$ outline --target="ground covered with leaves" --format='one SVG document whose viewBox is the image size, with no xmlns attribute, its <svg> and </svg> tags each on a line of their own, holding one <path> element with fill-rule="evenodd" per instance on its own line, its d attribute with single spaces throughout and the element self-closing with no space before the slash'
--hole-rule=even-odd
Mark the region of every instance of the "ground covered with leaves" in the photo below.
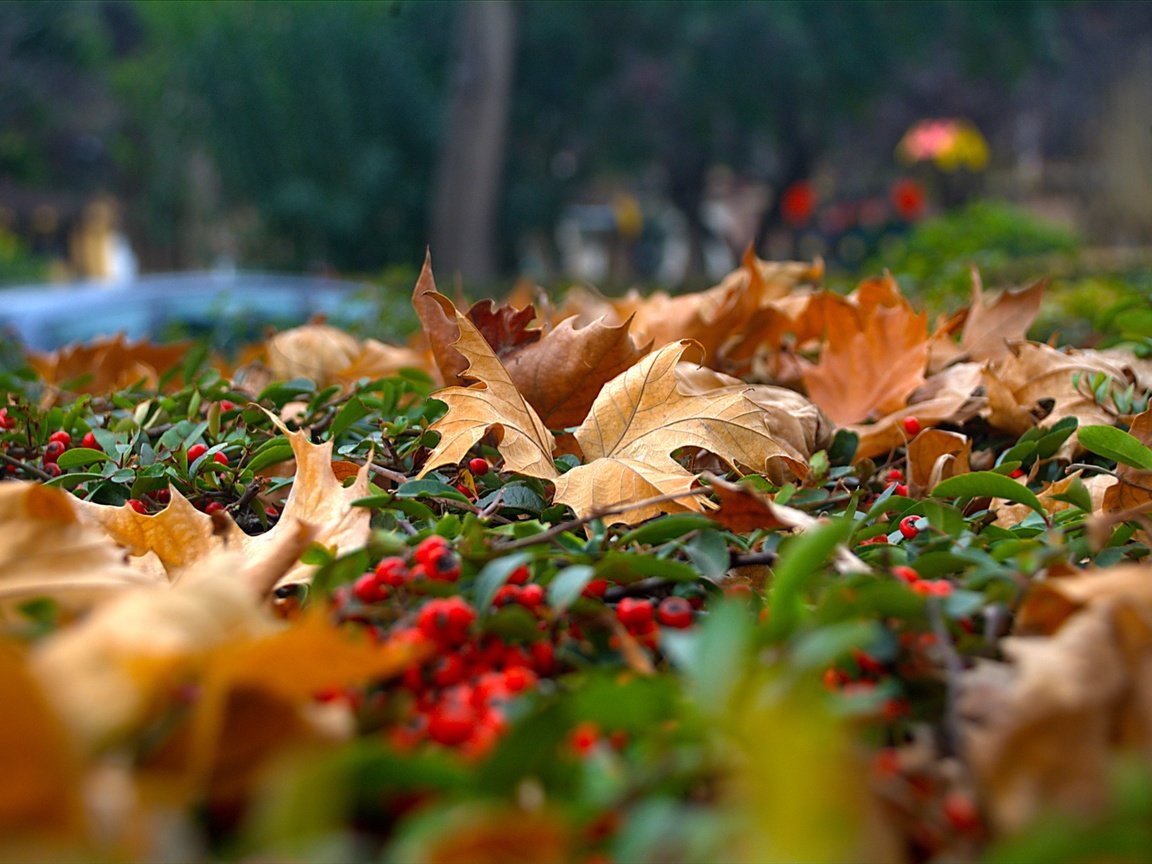
<svg viewBox="0 0 1152 864">
<path fill-rule="evenodd" d="M 988 298 L 976 279 L 970 306 L 933 324 L 884 276 L 843 295 L 823 289 L 819 266 L 747 260 L 707 292 L 613 299 L 574 289 L 559 304 L 529 288 L 467 309 L 437 292 L 427 263 L 412 296 L 423 331 L 403 347 L 313 324 L 274 335 L 231 364 L 194 345 L 129 344 L 117 337 L 42 355 L 13 351 L 0 380 L 0 766 L 0 858 L 13 861 L 249 860 L 491 862 L 1046 861 L 1145 860 L 1152 843 L 1152 572 L 1145 563 L 1152 498 L 1152 365 L 1132 346 L 1072 348 L 1026 340 L 1043 300 L 1042 284 Z"/>
</svg>

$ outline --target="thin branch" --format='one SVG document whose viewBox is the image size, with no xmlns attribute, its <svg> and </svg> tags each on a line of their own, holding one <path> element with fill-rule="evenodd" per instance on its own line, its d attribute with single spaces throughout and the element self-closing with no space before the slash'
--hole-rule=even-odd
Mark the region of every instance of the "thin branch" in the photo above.
<svg viewBox="0 0 1152 864">
<path fill-rule="evenodd" d="M 38 479 L 46 482 L 52 480 L 53 476 L 32 464 L 18 460 L 0 451 L 0 460 L 6 463 L 20 468 Z"/>
<path fill-rule="evenodd" d="M 939 601 L 934 598 L 928 598 L 927 609 L 933 632 L 944 658 L 946 678 L 946 707 L 944 720 L 947 743 L 952 753 L 963 761 L 963 747 L 960 729 L 959 711 L 958 706 L 961 686 L 960 682 L 964 669 L 963 661 L 953 644 L 942 614 Z"/>
<path fill-rule="evenodd" d="M 264 478 L 257 478 L 248 485 L 236 502 L 228 508 L 230 511 L 241 512 L 262 490 L 265 484 Z"/>
<path fill-rule="evenodd" d="M 684 492 L 655 496 L 615 507 L 598 508 L 585 516 L 554 525 L 550 528 L 540 533 L 495 546 L 493 551 L 503 553 L 548 542 L 572 530 L 607 516 L 620 514 L 643 507 L 684 498 L 708 494 L 711 490 L 703 488 L 696 488 Z"/>
</svg>

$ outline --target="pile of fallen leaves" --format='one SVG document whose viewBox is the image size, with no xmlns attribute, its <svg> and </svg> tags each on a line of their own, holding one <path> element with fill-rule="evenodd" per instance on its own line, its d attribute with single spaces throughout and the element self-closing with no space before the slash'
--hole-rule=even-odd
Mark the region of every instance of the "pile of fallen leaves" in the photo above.
<svg viewBox="0 0 1152 864">
<path fill-rule="evenodd" d="M 1144 860 L 1152 837 L 1152 570 L 1146 565 L 1152 504 L 1152 366 L 1128 348 L 1073 349 L 1026 340 L 1044 297 L 1042 284 L 988 298 L 975 277 L 971 306 L 932 325 L 888 276 L 867 281 L 846 296 L 822 288 L 820 266 L 747 257 L 739 270 L 701 294 L 606 297 L 575 288 L 557 305 L 537 290 L 467 309 L 437 292 L 427 262 L 412 296 L 423 329 L 408 346 L 387 345 L 316 323 L 272 336 L 230 368 L 197 346 L 132 344 L 119 337 L 27 358 L 27 368 L 0 373 L 0 759 L 0 858 L 13 861 L 294 860 L 482 862 L 809 861 Z"/>
</svg>

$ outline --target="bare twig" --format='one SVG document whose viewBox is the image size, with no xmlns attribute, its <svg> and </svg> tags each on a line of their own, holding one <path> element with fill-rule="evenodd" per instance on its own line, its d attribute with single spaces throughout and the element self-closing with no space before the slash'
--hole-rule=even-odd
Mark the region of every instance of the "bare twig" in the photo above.
<svg viewBox="0 0 1152 864">
<path fill-rule="evenodd" d="M 243 510 L 262 490 L 265 484 L 264 478 L 257 478 L 248 485 L 234 504 L 227 508 L 231 511 L 238 512 Z"/>
<path fill-rule="evenodd" d="M 704 488 L 697 488 L 682 492 L 650 497 L 616 507 L 599 508 L 585 516 L 554 525 L 550 528 L 540 533 L 495 546 L 494 551 L 504 553 L 548 542 L 572 530 L 604 517 L 628 512 L 638 508 L 694 496 L 709 494 L 711 490 Z"/>
<path fill-rule="evenodd" d="M 20 468 L 38 479 L 46 482 L 54 478 L 51 475 L 41 469 L 30 463 L 21 461 L 10 456 L 4 453 L 0 452 L 0 460 L 6 463 Z"/>
<path fill-rule="evenodd" d="M 963 761 L 963 746 L 961 737 L 958 705 L 961 685 L 961 677 L 964 670 L 963 661 L 953 644 L 944 619 L 939 601 L 935 598 L 928 598 L 927 610 L 934 634 L 944 659 L 946 678 L 946 707 L 944 719 L 946 742 L 951 752 Z"/>
</svg>

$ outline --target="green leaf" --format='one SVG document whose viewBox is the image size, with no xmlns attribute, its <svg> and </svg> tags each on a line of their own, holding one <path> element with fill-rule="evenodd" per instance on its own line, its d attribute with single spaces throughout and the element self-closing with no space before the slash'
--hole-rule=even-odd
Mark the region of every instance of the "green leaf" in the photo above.
<svg viewBox="0 0 1152 864">
<path fill-rule="evenodd" d="M 656 518 L 622 535 L 618 544 L 624 546 L 634 543 L 656 545 L 682 536 L 694 530 L 710 528 L 715 525 L 708 517 L 697 513 L 680 513 Z"/>
<path fill-rule="evenodd" d="M 560 570 L 549 584 L 547 591 L 548 603 L 557 613 L 561 613 L 580 597 L 585 587 L 595 576 L 595 569 L 588 565 L 573 565 Z"/>
<path fill-rule="evenodd" d="M 111 460 L 104 451 L 80 447 L 68 450 L 61 454 L 57 461 L 59 466 L 63 469 L 85 466 L 97 462 Z"/>
<path fill-rule="evenodd" d="M 532 554 L 525 552 L 518 552 L 492 561 L 485 565 L 477 575 L 473 591 L 474 604 L 481 618 L 492 612 L 492 601 L 500 587 L 504 585 L 513 571 L 532 560 Z"/>
<path fill-rule="evenodd" d="M 286 438 L 276 437 L 264 442 L 255 452 L 246 466 L 250 471 L 257 472 L 270 465 L 282 462 L 292 458 L 293 453 L 290 442 Z"/>
<path fill-rule="evenodd" d="M 730 556 L 727 542 L 721 532 L 714 529 L 707 529 L 701 531 L 685 545 L 685 550 L 692 562 L 706 578 L 717 583 L 726 575 L 730 565 Z"/>
<path fill-rule="evenodd" d="M 770 630 L 775 638 L 787 637 L 798 627 L 804 615 L 804 594 L 811 586 L 814 576 L 818 575 L 836 547 L 847 539 L 853 526 L 851 520 L 837 519 L 815 527 L 781 545 L 780 557 L 775 567 L 769 596 L 770 610 Z"/>
<path fill-rule="evenodd" d="M 359 398 L 353 397 L 346 402 L 336 415 L 331 425 L 330 438 L 334 441 L 348 428 L 369 414 L 369 410 Z"/>
<path fill-rule="evenodd" d="M 1152 450 L 1129 433 L 1111 426 L 1101 425 L 1090 425 L 1081 428 L 1077 435 L 1082 446 L 1096 454 L 1113 460 L 1118 463 L 1145 470 L 1152 470 Z"/>
<path fill-rule="evenodd" d="M 962 498 L 991 497 L 1004 499 L 1027 505 L 1047 520 L 1047 514 L 1037 496 L 1027 487 L 1004 475 L 991 471 L 980 471 L 956 476 L 943 481 L 932 490 L 932 497 L 957 497 Z"/>
<path fill-rule="evenodd" d="M 623 552 L 615 550 L 606 553 L 596 568 L 598 576 L 623 584 L 634 582 L 642 578 L 653 577 L 682 582 L 693 582 L 700 579 L 700 575 L 694 567 L 683 562 L 654 556 L 650 554 Z"/>
<path fill-rule="evenodd" d="M 397 498 L 441 498 L 469 503 L 469 499 L 454 487 L 440 481 L 428 478 L 404 482 L 396 489 L 395 494 Z"/>
</svg>

